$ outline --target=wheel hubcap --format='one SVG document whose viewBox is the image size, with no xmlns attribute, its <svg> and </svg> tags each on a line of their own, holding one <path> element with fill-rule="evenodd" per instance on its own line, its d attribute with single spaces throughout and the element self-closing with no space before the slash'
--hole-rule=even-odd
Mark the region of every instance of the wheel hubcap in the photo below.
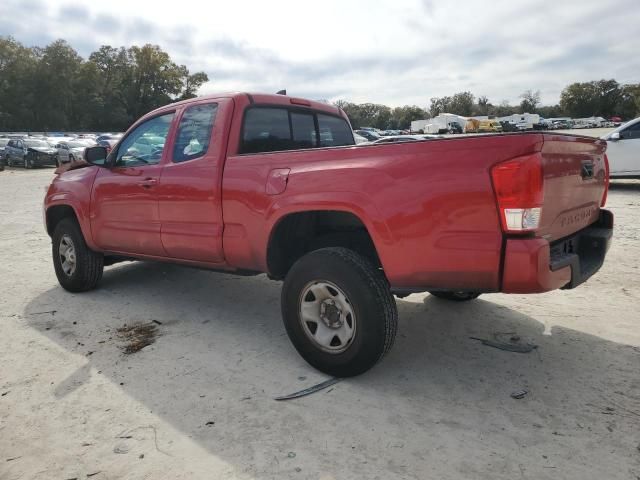
<svg viewBox="0 0 640 480">
<path fill-rule="evenodd" d="M 76 255 L 74 243 L 69 235 L 63 235 L 60 241 L 59 250 L 59 254 L 61 266 L 64 273 L 68 276 L 72 276 L 75 271 L 76 267 Z"/>
<path fill-rule="evenodd" d="M 308 284 L 301 292 L 299 307 L 299 317 L 303 331 L 312 342 L 323 351 L 335 354 L 343 352 L 350 346 L 355 336 L 356 328 L 356 318 L 351 304 L 344 292 L 333 283 L 325 281 L 316 281 Z"/>
</svg>

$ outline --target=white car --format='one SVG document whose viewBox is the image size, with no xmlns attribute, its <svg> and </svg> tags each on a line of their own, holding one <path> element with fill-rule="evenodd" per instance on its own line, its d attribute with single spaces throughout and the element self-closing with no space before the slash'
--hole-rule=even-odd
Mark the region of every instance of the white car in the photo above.
<svg viewBox="0 0 640 480">
<path fill-rule="evenodd" d="M 56 162 L 58 165 L 79 160 L 83 158 L 84 150 L 88 147 L 96 145 L 95 141 L 88 139 L 75 139 L 68 141 L 61 141 L 55 147 L 57 151 L 55 156 Z"/>
<path fill-rule="evenodd" d="M 355 132 L 353 133 L 356 144 L 359 144 L 368 143 L 368 139 L 363 136 L 358 134 L 358 133 Z"/>
<path fill-rule="evenodd" d="M 637 118 L 622 125 L 601 138 L 607 141 L 608 145 L 607 150 L 607 156 L 609 161 L 610 177 L 615 178 L 640 178 L 640 117 Z"/>
</svg>

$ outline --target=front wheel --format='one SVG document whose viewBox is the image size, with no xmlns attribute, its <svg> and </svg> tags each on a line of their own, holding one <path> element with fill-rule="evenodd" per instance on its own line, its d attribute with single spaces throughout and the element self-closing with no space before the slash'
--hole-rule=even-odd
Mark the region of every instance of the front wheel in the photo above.
<svg viewBox="0 0 640 480">
<path fill-rule="evenodd" d="M 103 255 L 92 251 L 86 244 L 78 223 L 74 219 L 66 218 L 59 222 L 55 228 L 52 240 L 52 255 L 56 275 L 61 286 L 71 292 L 80 292 L 94 289 L 101 278 L 103 273 L 104 259 Z"/>
<path fill-rule="evenodd" d="M 460 302 L 473 300 L 479 297 L 481 293 L 475 292 L 453 291 L 431 291 L 430 294 L 441 299 Z"/>
<path fill-rule="evenodd" d="M 287 275 L 283 287 L 281 300 L 283 320 L 288 334 L 295 348 L 306 361 L 318 370 L 337 377 L 346 377 L 358 375 L 373 367 L 390 349 L 394 341 L 397 328 L 397 308 L 385 277 L 369 260 L 353 251 L 342 247 L 319 249 L 304 256 L 295 263 Z"/>
</svg>

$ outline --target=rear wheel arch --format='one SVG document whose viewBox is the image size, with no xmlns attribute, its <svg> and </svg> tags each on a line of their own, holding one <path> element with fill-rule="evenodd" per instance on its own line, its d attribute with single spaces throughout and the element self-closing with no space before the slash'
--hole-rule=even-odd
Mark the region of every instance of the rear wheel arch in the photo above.
<svg viewBox="0 0 640 480">
<path fill-rule="evenodd" d="M 267 271 L 272 278 L 282 279 L 297 260 L 309 252 L 323 248 L 334 247 L 341 247 L 350 249 L 369 259 L 377 268 L 382 266 L 377 247 L 369 228 L 359 215 L 347 210 L 310 210 L 288 213 L 279 218 L 272 228 L 267 245 Z"/>
</svg>

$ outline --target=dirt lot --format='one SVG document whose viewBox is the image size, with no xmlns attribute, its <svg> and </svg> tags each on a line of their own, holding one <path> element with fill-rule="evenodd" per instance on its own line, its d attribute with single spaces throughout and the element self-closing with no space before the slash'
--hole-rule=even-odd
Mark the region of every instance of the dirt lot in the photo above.
<svg viewBox="0 0 640 480">
<path fill-rule="evenodd" d="M 279 284 L 262 276 L 245 278 L 151 263 L 127 263 L 107 268 L 100 289 L 80 295 L 65 293 L 57 284 L 50 261 L 50 242 L 42 228 L 41 199 L 53 170 L 7 170 L 0 173 L 0 319 L 0 479 L 38 479 L 334 479 L 631 479 L 640 479 L 640 182 L 617 182 L 609 196 L 609 205 L 616 215 L 615 241 L 603 270 L 580 289 L 533 296 L 486 295 L 469 304 L 453 305 L 424 294 L 397 301 L 401 320 L 396 345 L 388 357 L 369 373 L 296 401 L 276 402 L 273 397 L 305 388 L 325 379 L 299 357 L 287 339 L 279 314 Z M 510 331 L 540 347 L 527 355 L 492 349 L 468 337 L 488 337 Z M 123 351 L 131 343 L 130 326 L 147 323 L 144 340 L 156 342 L 129 356 Z M 517 401 L 509 394 L 524 388 L 530 393 Z"/>
</svg>

